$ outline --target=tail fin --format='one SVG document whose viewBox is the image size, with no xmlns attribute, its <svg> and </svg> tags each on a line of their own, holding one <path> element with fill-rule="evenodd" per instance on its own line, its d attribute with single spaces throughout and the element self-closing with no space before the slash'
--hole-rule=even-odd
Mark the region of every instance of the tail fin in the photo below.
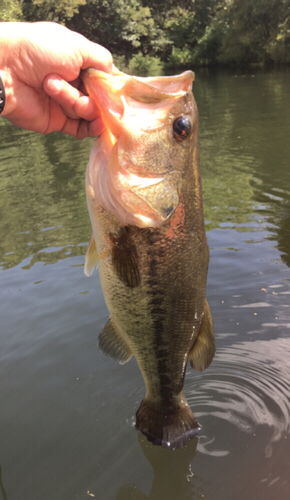
<svg viewBox="0 0 290 500">
<path fill-rule="evenodd" d="M 156 445 L 160 445 L 165 448 L 172 450 L 181 448 L 191 439 L 197 436 L 200 430 L 200 426 L 191 411 L 188 405 L 185 402 L 173 411 L 169 413 L 149 402 L 144 399 L 141 404 L 136 414 L 136 428 L 144 434 L 150 442 Z"/>
</svg>

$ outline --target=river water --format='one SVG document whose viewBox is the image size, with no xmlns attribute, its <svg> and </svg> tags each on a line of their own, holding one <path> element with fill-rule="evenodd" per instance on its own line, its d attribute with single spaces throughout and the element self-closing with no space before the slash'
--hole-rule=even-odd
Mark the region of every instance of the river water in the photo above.
<svg viewBox="0 0 290 500">
<path fill-rule="evenodd" d="M 92 140 L 79 141 L 56 134 L 45 137 L 17 129 L 0 119 L 0 463 L 1 469 L 0 500 L 85 500 L 93 497 L 99 500 L 200 500 L 289 499 L 290 437 L 290 197 L 290 71 L 241 74 L 197 71 L 194 93 L 200 110 L 201 166 L 206 227 L 211 255 L 207 292 L 215 326 L 217 353 L 212 365 L 203 373 L 195 373 L 188 367 L 184 392 L 202 428 L 200 436 L 183 449 L 171 452 L 149 444 L 134 428 L 135 413 L 144 395 L 144 384 L 135 360 L 121 366 L 103 355 L 97 348 L 97 337 L 108 316 L 97 272 L 88 280 L 83 273 L 84 257 L 91 232 L 85 197 L 84 176 Z"/>
</svg>

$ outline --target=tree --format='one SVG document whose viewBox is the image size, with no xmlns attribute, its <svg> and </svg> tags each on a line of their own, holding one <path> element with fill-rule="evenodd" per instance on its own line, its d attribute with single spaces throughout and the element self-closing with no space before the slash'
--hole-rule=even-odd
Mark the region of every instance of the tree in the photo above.
<svg viewBox="0 0 290 500">
<path fill-rule="evenodd" d="M 0 21 L 19 21 L 23 19 L 22 12 L 22 4 L 21 0 L 0 0 Z"/>
</svg>

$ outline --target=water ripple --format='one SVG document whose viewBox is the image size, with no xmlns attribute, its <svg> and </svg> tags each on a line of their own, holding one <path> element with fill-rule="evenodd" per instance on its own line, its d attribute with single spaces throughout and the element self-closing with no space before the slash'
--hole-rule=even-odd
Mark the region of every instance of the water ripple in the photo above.
<svg viewBox="0 0 290 500">
<path fill-rule="evenodd" d="M 267 341 L 244 342 L 222 349 L 218 353 L 212 366 L 205 373 L 194 377 L 194 385 L 198 387 L 198 391 L 194 390 L 186 397 L 192 407 L 197 418 L 210 415 L 224 420 L 235 425 L 244 432 L 253 433 L 258 425 L 268 426 L 273 430 L 270 440 L 264 449 L 267 457 L 271 456 L 273 443 L 279 441 L 284 433 L 290 431 L 290 390 L 289 383 L 290 361 L 290 338 L 281 338 Z"/>
</svg>

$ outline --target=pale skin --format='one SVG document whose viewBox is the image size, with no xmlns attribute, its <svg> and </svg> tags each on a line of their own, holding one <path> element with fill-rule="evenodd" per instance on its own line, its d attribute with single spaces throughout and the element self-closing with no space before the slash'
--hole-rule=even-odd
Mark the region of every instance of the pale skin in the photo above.
<svg viewBox="0 0 290 500">
<path fill-rule="evenodd" d="M 80 78 L 80 70 L 93 67 L 109 73 L 112 71 L 112 57 L 109 51 L 103 47 L 90 41 L 81 35 L 55 23 L 42 22 L 38 23 L 18 23 L 6 22 L 0 24 L 0 74 L 4 83 L 6 98 L 4 110 L 0 116 L 6 118 L 12 123 L 22 128 L 45 134 L 58 131 L 80 138 L 98 136 L 102 131 L 104 126 L 97 105 L 86 93 Z"/>
</svg>

